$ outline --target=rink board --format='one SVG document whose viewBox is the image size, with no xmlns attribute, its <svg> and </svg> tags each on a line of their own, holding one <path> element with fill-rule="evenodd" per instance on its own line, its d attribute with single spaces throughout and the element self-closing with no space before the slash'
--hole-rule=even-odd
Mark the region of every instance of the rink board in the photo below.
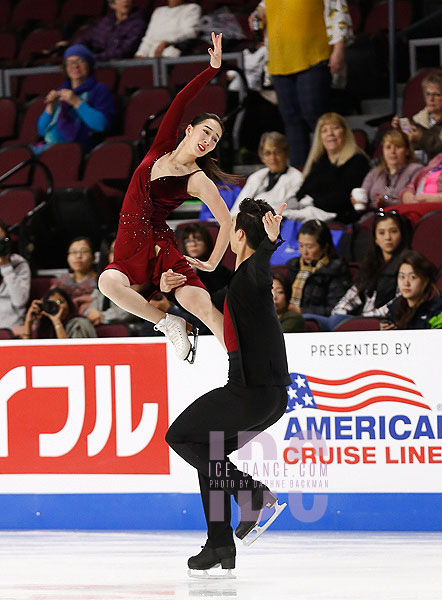
<svg viewBox="0 0 442 600">
<path fill-rule="evenodd" d="M 170 347 L 162 341 L 147 339 L 25 341 L 0 342 L 0 529 L 204 529 L 202 510 L 195 471 L 170 450 L 163 440 L 169 424 L 198 396 L 226 382 L 227 359 L 214 338 L 201 338 L 196 364 L 190 365 L 177 361 Z M 289 407 L 280 421 L 232 457 L 237 466 L 265 483 L 290 505 L 273 527 L 290 530 L 442 530 L 442 396 L 439 379 L 442 333 L 438 331 L 389 331 L 294 334 L 285 335 L 292 385 L 288 387 Z"/>
</svg>

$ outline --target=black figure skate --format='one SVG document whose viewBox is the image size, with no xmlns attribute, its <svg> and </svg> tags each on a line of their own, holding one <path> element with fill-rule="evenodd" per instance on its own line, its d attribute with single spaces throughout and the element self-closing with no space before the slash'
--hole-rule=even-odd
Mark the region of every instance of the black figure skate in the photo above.
<svg viewBox="0 0 442 600">
<path fill-rule="evenodd" d="M 216 548 L 210 547 L 207 541 L 199 554 L 189 558 L 188 563 L 189 568 L 188 573 L 190 577 L 202 579 L 236 579 L 231 570 L 235 568 L 236 549 L 234 545 Z M 211 573 L 210 571 L 221 566 L 221 570 L 220 574 Z"/>
<path fill-rule="evenodd" d="M 241 505 L 241 519 L 235 531 L 235 535 L 242 540 L 245 545 L 249 546 L 261 536 L 276 519 L 279 515 L 286 507 L 286 503 L 279 505 L 277 497 L 265 486 L 261 486 L 254 489 L 251 493 L 251 498 L 245 503 Z M 274 509 L 274 512 L 269 519 L 261 525 L 259 525 L 265 507 Z"/>
</svg>

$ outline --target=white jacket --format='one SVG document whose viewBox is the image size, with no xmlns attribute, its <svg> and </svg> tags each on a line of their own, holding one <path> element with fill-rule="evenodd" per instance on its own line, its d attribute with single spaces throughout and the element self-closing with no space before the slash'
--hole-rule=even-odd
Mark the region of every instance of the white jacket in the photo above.
<svg viewBox="0 0 442 600">
<path fill-rule="evenodd" d="M 251 174 L 248 178 L 245 184 L 235 201 L 230 211 L 232 216 L 236 216 L 239 211 L 239 206 L 242 200 L 246 197 L 265 200 L 276 212 L 283 202 L 287 203 L 290 207 L 295 201 L 297 205 L 296 194 L 302 183 L 303 179 L 301 172 L 290 165 L 286 172 L 281 175 L 273 188 L 269 191 L 265 191 L 268 185 L 269 175 L 269 169 L 265 167 Z"/>
<path fill-rule="evenodd" d="M 9 264 L 0 266 L 0 273 L 1 277 L 0 288 L 0 328 L 7 328 L 11 329 L 20 325 L 23 325 L 26 311 L 26 305 L 29 299 L 31 278 L 31 271 L 28 263 L 21 255 L 15 254 L 11 254 Z"/>
<path fill-rule="evenodd" d="M 162 56 L 171 57 L 176 57 L 180 55 L 180 51 L 172 46 L 174 44 L 189 39 L 198 37 L 201 15 L 201 7 L 196 4 L 192 3 L 179 5 L 174 7 L 164 6 L 156 8 L 152 14 L 145 34 L 135 55 L 145 57 L 154 57 L 155 48 L 163 41 L 167 41 L 171 45 L 163 51 Z"/>
</svg>

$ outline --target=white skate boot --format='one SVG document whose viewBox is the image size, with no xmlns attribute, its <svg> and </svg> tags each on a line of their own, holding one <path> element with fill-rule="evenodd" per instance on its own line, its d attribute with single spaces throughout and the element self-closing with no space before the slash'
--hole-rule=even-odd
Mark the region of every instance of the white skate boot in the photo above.
<svg viewBox="0 0 442 600">
<path fill-rule="evenodd" d="M 198 328 L 193 327 L 191 332 L 194 338 L 193 344 L 191 344 L 187 334 L 187 323 L 183 318 L 167 313 L 164 318 L 159 321 L 154 327 L 154 329 L 163 333 L 173 344 L 176 354 L 180 360 L 186 360 L 192 365 L 195 359 L 198 337 Z"/>
</svg>

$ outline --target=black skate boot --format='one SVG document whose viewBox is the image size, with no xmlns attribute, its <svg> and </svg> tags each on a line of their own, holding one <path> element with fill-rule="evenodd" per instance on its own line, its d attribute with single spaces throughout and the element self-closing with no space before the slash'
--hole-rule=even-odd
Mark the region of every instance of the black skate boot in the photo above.
<svg viewBox="0 0 442 600">
<path fill-rule="evenodd" d="M 235 578 L 231 571 L 235 566 L 236 549 L 234 545 L 222 547 L 212 548 L 207 541 L 199 554 L 188 559 L 188 565 L 189 569 L 188 574 L 191 577 L 208 579 L 207 578 L 227 579 Z M 220 567 L 227 572 L 217 575 L 208 572 L 209 570 Z"/>
<path fill-rule="evenodd" d="M 274 521 L 286 507 L 286 503 L 279 505 L 277 497 L 263 484 L 258 487 L 253 489 L 251 493 L 251 500 L 249 494 L 249 500 L 243 504 L 240 504 L 241 508 L 241 519 L 235 531 L 235 535 L 240 539 L 242 539 L 245 545 L 251 545 Z M 268 520 L 260 526 L 259 524 L 265 507 L 274 509 L 274 512 Z"/>
</svg>

